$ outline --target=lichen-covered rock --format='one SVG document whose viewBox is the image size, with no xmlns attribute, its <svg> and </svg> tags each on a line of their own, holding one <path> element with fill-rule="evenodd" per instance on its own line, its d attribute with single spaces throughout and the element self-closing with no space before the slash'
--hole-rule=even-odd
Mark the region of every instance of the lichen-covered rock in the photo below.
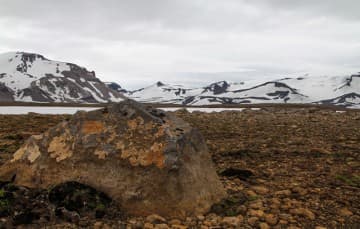
<svg viewBox="0 0 360 229">
<path fill-rule="evenodd" d="M 202 135 L 182 120 L 174 116 L 155 109 L 145 107 L 131 100 L 127 100 L 118 104 L 112 105 L 106 108 L 89 112 L 78 112 L 69 121 L 61 123 L 41 135 L 33 136 L 14 154 L 13 159 L 0 168 L 0 178 L 5 180 L 16 174 L 15 184 L 31 187 L 42 188 L 48 188 L 64 182 L 73 181 L 91 186 L 105 193 L 118 203 L 127 213 L 137 215 L 146 215 L 154 213 L 164 216 L 183 217 L 187 215 L 202 214 L 209 210 L 210 206 L 224 197 L 225 193 L 213 166 L 212 162 Z"/>
</svg>

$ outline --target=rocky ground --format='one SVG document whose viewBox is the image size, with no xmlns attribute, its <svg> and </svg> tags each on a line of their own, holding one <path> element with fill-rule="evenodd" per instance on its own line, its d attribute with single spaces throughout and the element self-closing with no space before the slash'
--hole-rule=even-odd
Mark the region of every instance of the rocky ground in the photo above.
<svg viewBox="0 0 360 229">
<path fill-rule="evenodd" d="M 101 228 L 260 228 L 360 228 L 360 111 L 337 112 L 333 110 L 325 110 L 317 108 L 274 108 L 268 107 L 261 110 L 247 110 L 240 112 L 202 113 L 189 113 L 181 110 L 175 113 L 199 129 L 203 133 L 219 174 L 230 197 L 213 206 L 209 214 L 180 219 L 168 219 L 155 215 L 142 218 L 129 216 L 116 207 L 106 195 L 83 185 L 76 183 L 69 183 L 46 190 L 35 190 L 12 185 L 10 181 L 0 181 L 0 228 L 18 227 L 23 228 L 76 228 L 80 227 Z M 31 115 L 0 115 L 0 164 L 4 163 L 30 135 L 40 133 L 69 117 L 65 115 Z"/>
</svg>

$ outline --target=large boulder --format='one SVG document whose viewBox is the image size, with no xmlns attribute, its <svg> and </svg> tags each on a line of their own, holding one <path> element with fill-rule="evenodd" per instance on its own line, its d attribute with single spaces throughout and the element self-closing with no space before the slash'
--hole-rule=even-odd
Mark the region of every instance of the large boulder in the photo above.
<svg viewBox="0 0 360 229">
<path fill-rule="evenodd" d="M 141 105 L 131 100 L 128 100 L 103 109 L 87 112 L 78 112 L 69 121 L 61 123 L 40 135 L 30 137 L 22 147 L 13 155 L 13 159 L 0 168 L 0 179 L 5 180 L 16 175 L 15 184 L 37 188 L 49 188 L 64 182 L 73 181 L 91 186 L 109 196 L 118 203 L 127 213 L 135 215 L 146 215 L 154 213 L 169 217 L 184 217 L 188 215 L 203 214 L 216 202 L 224 197 L 225 192 L 213 166 L 209 153 L 202 135 L 188 124 L 173 115 Z"/>
</svg>

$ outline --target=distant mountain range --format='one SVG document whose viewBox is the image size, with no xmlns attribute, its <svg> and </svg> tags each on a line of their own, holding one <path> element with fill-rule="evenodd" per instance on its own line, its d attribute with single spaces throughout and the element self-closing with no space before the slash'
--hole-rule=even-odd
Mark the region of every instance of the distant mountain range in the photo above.
<svg viewBox="0 0 360 229">
<path fill-rule="evenodd" d="M 312 77 L 306 76 L 295 78 L 285 78 L 268 82 L 254 81 L 248 81 L 237 83 L 233 83 L 225 81 L 216 82 L 203 87 L 187 87 L 180 85 L 172 85 L 159 82 L 144 88 L 131 91 L 123 88 L 115 82 L 103 82 L 95 76 L 95 73 L 75 64 L 49 60 L 42 55 L 22 52 L 13 52 L 0 55 L 0 101 L 46 102 L 79 103 L 97 103 L 118 102 L 127 97 L 146 103 L 157 103 L 187 105 L 251 104 L 268 103 L 308 103 L 334 105 L 338 105 L 355 108 L 360 108 L 360 73 L 349 76 L 332 76 Z"/>
<path fill-rule="evenodd" d="M 333 105 L 338 105 L 356 108 L 360 108 L 360 74 L 356 74 L 349 76 L 343 76 L 331 77 L 327 76 L 317 77 L 309 77 L 307 76 L 295 78 L 287 78 L 266 82 L 252 81 L 237 83 L 230 83 L 226 81 L 216 82 L 204 87 L 194 88 L 185 87 L 180 85 L 170 85 L 159 82 L 147 87 L 132 91 L 127 91 L 119 86 L 120 90 L 128 97 L 141 102 L 150 103 L 160 103 L 190 105 L 233 104 L 248 104 L 271 103 L 307 103 Z"/>
<path fill-rule="evenodd" d="M 0 54 L 0 101 L 5 102 L 19 101 L 30 102 L 51 102 L 74 103 L 100 103 L 115 102 L 123 100 L 123 96 L 117 91 L 111 89 L 95 76 L 95 73 L 88 70 L 75 64 L 49 60 L 42 55 L 22 52 L 9 52 L 11 53 Z"/>
</svg>

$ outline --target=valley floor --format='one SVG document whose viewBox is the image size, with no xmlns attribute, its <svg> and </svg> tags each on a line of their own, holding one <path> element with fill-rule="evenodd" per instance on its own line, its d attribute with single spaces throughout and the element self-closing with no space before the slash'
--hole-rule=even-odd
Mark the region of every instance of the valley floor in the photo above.
<svg viewBox="0 0 360 229">
<path fill-rule="evenodd" d="M 299 108 L 265 107 L 260 110 L 245 109 L 241 112 L 228 111 L 216 113 L 187 112 L 183 110 L 174 112 L 179 116 L 199 129 L 205 138 L 217 170 L 230 196 L 220 204 L 213 206 L 212 213 L 184 220 L 164 219 L 160 217 L 137 218 L 116 214 L 117 209 L 106 210 L 102 220 L 90 214 L 80 215 L 77 221 L 70 217 L 52 217 L 30 220 L 30 226 L 37 228 L 44 225 L 73 228 L 78 226 L 104 228 L 133 226 L 133 228 L 168 228 L 185 228 L 178 224 L 192 228 L 228 228 L 232 226 L 238 228 L 360 228 L 360 111 L 352 110 L 342 112 L 314 107 Z M 39 134 L 62 120 L 69 119 L 69 115 L 31 115 L 0 115 L 0 163 L 7 161 L 20 145 L 32 134 Z M 47 201 L 46 195 L 29 194 L 24 201 L 37 203 L 40 199 L 42 204 Z M 2 214 L 1 223 L 5 225 L 14 224 L 17 218 L 10 214 Z M 50 204 L 45 204 L 48 209 Z"/>
</svg>

